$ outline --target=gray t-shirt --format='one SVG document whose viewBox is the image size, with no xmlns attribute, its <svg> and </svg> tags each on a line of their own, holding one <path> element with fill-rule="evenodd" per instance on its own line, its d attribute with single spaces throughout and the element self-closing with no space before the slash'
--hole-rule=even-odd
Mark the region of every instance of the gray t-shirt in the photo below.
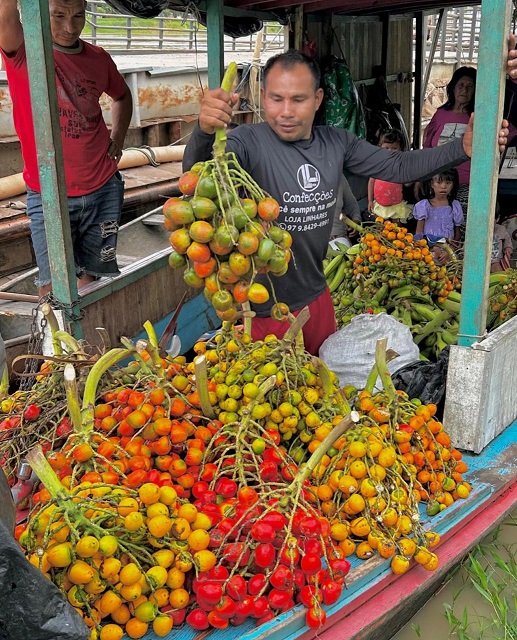
<svg viewBox="0 0 517 640">
<path fill-rule="evenodd" d="M 280 203 L 281 212 L 277 222 L 293 236 L 292 252 L 294 256 L 284 277 L 270 276 L 278 300 L 287 303 L 293 311 L 303 308 L 324 292 L 326 285 L 322 264 L 328 247 L 340 183 L 344 169 L 353 174 L 377 178 L 392 182 L 407 183 L 428 178 L 447 167 L 466 161 L 461 138 L 441 147 L 404 153 L 390 151 L 361 140 L 346 130 L 325 126 L 315 126 L 310 139 L 291 142 L 282 141 L 266 123 L 241 125 L 228 133 L 227 151 L 235 153 L 241 165 L 259 185 Z M 211 155 L 213 136 L 204 133 L 196 127 L 186 148 L 183 163 L 184 170 L 189 169 L 195 162 L 208 159 Z M 271 297 L 268 303 L 253 306 L 258 316 L 268 316 L 273 302 Z M 267 285 L 267 277 L 259 274 L 257 280 Z"/>
</svg>

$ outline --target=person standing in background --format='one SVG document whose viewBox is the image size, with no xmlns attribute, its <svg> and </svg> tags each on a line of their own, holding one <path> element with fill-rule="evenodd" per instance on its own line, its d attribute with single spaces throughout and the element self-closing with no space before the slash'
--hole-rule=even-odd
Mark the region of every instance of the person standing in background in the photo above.
<svg viewBox="0 0 517 640">
<path fill-rule="evenodd" d="M 438 108 L 425 130 L 423 140 L 423 148 L 431 148 L 444 144 L 455 138 L 461 137 L 465 131 L 474 109 L 476 77 L 477 73 L 475 68 L 463 66 L 456 70 L 446 88 L 447 100 L 444 105 Z M 471 162 L 469 159 L 456 167 L 458 172 L 459 180 L 458 192 L 456 198 L 460 202 L 465 217 L 467 212 Z"/>
<path fill-rule="evenodd" d="M 503 225 L 499 224 L 500 218 L 500 208 L 497 202 L 494 220 L 494 229 L 492 241 L 491 272 L 497 272 L 506 270 L 510 268 L 510 262 L 513 251 L 513 245 L 511 237 L 508 231 Z"/>
<path fill-rule="evenodd" d="M 49 5 L 65 176 L 78 286 L 83 286 L 102 276 L 114 276 L 119 273 L 116 258 L 116 244 L 123 199 L 123 178 L 117 168 L 132 113 L 132 98 L 128 87 L 109 54 L 101 48 L 89 44 L 80 39 L 86 20 L 86 0 L 49 0 Z M 31 236 L 39 272 L 38 284 L 40 297 L 51 291 L 51 275 L 43 214 L 24 35 L 16 0 L 0 0 L 0 50 L 5 67 L 13 104 L 13 118 L 21 146 L 24 165 L 23 175 L 27 186 L 27 213 L 30 219 Z M 104 92 L 112 98 L 112 127 L 110 133 L 103 119 L 99 100 Z"/>
</svg>

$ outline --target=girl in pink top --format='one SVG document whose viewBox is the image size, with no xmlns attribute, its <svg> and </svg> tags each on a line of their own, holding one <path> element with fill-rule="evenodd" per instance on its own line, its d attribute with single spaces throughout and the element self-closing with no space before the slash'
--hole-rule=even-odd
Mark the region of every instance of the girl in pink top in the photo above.
<svg viewBox="0 0 517 640">
<path fill-rule="evenodd" d="M 368 185 L 368 209 L 370 213 L 385 219 L 395 219 L 405 224 L 411 213 L 411 206 L 407 204 L 403 198 L 403 185 L 401 184 L 388 182 L 374 178 L 370 178 Z M 392 129 L 381 133 L 379 140 L 379 146 L 386 149 L 399 152 L 404 151 L 404 139 L 400 131 Z"/>
</svg>

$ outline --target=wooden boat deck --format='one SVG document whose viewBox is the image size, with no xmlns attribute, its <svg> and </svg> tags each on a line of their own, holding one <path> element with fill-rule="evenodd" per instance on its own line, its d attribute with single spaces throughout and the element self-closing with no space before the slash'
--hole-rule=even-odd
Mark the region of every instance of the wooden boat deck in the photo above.
<svg viewBox="0 0 517 640">
<path fill-rule="evenodd" d="M 422 508 L 422 518 L 424 526 L 441 534 L 441 542 L 437 550 L 441 566 L 432 573 L 414 563 L 406 574 L 398 577 L 391 572 L 389 561 L 376 556 L 366 561 L 351 558 L 352 568 L 347 581 L 347 589 L 336 604 L 327 608 L 327 624 L 317 632 L 305 626 L 305 608 L 299 606 L 279 616 L 274 620 L 257 628 L 252 623 L 200 635 L 186 626 L 174 630 L 167 636 L 168 640 L 274 640 L 308 640 L 316 638 L 323 640 L 388 640 L 402 627 L 439 587 L 450 572 L 486 534 L 500 523 L 517 505 L 517 420 L 499 436 L 479 455 L 463 454 L 470 470 L 464 476 L 474 487 L 467 500 L 460 500 L 433 518 L 428 517 Z M 158 639 L 153 633 L 147 633 L 145 640 Z"/>
<path fill-rule="evenodd" d="M 168 162 L 154 166 L 146 165 L 124 169 L 123 172 L 125 184 L 124 195 L 124 202 L 122 210 L 122 223 L 126 223 L 149 210 L 153 205 L 148 204 L 157 202 L 157 206 L 161 205 L 168 197 L 179 194 L 178 179 L 182 172 L 181 162 Z M 6 199 L 0 199 L 0 278 L 30 268 L 36 264 L 32 249 L 30 238 L 29 220 L 25 211 L 26 193 Z"/>
</svg>

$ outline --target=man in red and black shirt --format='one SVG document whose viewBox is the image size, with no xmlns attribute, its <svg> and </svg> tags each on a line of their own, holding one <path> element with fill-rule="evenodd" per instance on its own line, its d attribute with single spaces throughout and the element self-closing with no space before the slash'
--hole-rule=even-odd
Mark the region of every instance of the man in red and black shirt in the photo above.
<svg viewBox="0 0 517 640">
<path fill-rule="evenodd" d="M 50 17 L 54 54 L 59 114 L 64 160 L 64 167 L 78 285 L 82 286 L 101 276 L 111 276 L 119 274 L 116 259 L 116 242 L 123 197 L 123 178 L 116 168 L 122 153 L 122 147 L 132 114 L 132 98 L 126 83 L 107 52 L 80 39 L 86 17 L 86 0 L 49 0 Z M 40 187 L 24 36 L 17 7 L 17 0 L 0 0 L 0 47 L 5 66 L 12 99 L 14 124 L 20 140 L 24 164 L 24 178 L 27 185 L 27 212 L 30 218 L 32 239 L 39 271 L 39 291 L 42 296 L 51 289 L 51 279 L 41 200 Z M 110 133 L 103 119 L 99 100 L 104 92 L 114 100 L 111 107 L 112 128 Z"/>
</svg>

